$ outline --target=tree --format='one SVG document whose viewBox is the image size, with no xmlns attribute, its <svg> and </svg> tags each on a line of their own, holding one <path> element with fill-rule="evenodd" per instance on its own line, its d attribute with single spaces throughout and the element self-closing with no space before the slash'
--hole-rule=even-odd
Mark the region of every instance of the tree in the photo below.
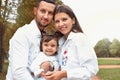
<svg viewBox="0 0 120 80">
<path fill-rule="evenodd" d="M 5 23 L 5 18 L 6 14 L 5 16 L 6 11 L 6 6 L 4 12 L 3 10 L 3 16 L 2 13 L 2 8 L 1 8 L 0 12 L 1 10 L 0 19 L 0 72 L 4 71 L 3 70 L 4 57 L 4 53 L 2 52 L 4 52 L 3 45 L 3 35 L 5 30 L 4 21 Z M 7 7 L 8 0 L 5 1 L 5 7 L 6 5 Z M 2 7 L 2 0 L 1 0 L 0 5 Z"/>
<path fill-rule="evenodd" d="M 4 29 L 3 31 L 4 27 L 2 23 L 0 23 L 0 72 L 2 72 L 3 68 L 4 59 L 4 55 L 3 51 L 4 53 L 3 44 L 3 37 L 4 31 L 3 33 Z"/>
<path fill-rule="evenodd" d="M 1 0 L 0 3 L 0 70 L 2 73 L 3 69 L 4 58 L 5 54 L 4 43 L 6 40 L 4 38 L 6 37 L 3 35 L 7 34 L 5 33 L 7 28 L 8 29 L 10 28 L 8 27 L 12 27 L 7 25 L 10 23 L 8 22 L 10 22 L 15 19 L 12 17 L 15 17 L 11 15 L 15 15 L 14 12 L 16 12 L 12 9 L 15 9 L 16 5 L 17 6 L 15 2 L 18 0 Z"/>
<path fill-rule="evenodd" d="M 115 57 L 120 56 L 120 44 L 119 40 L 115 39 L 112 41 L 112 43 L 109 48 L 110 53 L 111 57 Z"/>
<path fill-rule="evenodd" d="M 105 39 L 103 39 L 99 41 L 98 42 L 95 46 L 94 48 L 96 53 L 98 57 L 109 57 L 110 56 L 109 47 L 111 43 L 107 38 Z"/>
</svg>

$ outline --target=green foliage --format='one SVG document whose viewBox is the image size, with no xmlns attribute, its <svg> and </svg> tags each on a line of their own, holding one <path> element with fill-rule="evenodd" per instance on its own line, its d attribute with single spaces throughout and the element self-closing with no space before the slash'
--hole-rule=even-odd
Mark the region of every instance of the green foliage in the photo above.
<svg viewBox="0 0 120 80">
<path fill-rule="evenodd" d="M 37 0 L 21 0 L 23 1 L 19 3 L 19 7 L 17 9 L 18 15 L 16 19 L 16 23 L 17 23 L 19 27 L 24 25 L 25 24 L 29 23 L 34 17 L 33 10 L 33 9 L 35 5 Z"/>
<path fill-rule="evenodd" d="M 110 52 L 112 57 L 115 57 L 120 56 L 120 52 L 119 54 L 120 50 L 120 44 L 119 40 L 115 39 L 112 41 L 112 43 L 109 48 Z"/>
<path fill-rule="evenodd" d="M 104 39 L 103 39 L 97 42 L 97 43 L 94 48 L 97 55 L 97 57 L 120 57 L 120 41 L 116 39 L 115 38 L 112 42 L 108 41 L 110 40 L 106 38 Z"/>
<path fill-rule="evenodd" d="M 94 48 L 96 53 L 98 57 L 109 57 L 110 53 L 109 52 L 109 47 L 111 43 L 108 39 L 104 39 L 99 41 L 98 42 L 95 46 Z"/>
<path fill-rule="evenodd" d="M 64 3 L 60 0 L 55 0 L 57 4 L 62 4 Z"/>
</svg>

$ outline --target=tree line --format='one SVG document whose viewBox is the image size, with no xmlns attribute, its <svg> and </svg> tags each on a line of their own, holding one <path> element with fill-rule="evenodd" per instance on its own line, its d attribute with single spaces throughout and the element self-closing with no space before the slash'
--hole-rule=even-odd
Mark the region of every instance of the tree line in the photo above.
<svg viewBox="0 0 120 80">
<path fill-rule="evenodd" d="M 97 57 L 120 57 L 120 41 L 117 39 L 113 39 L 112 43 L 109 39 L 105 38 L 106 39 L 103 39 L 97 42 L 94 48 L 96 53 Z"/>
</svg>

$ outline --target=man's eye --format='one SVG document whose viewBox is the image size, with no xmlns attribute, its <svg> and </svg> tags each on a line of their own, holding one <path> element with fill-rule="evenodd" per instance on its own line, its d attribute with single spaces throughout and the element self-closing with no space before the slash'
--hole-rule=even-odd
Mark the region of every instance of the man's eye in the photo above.
<svg viewBox="0 0 120 80">
<path fill-rule="evenodd" d="M 45 10 L 39 10 L 43 13 L 45 13 Z"/>
<path fill-rule="evenodd" d="M 53 12 L 49 12 L 49 15 L 53 16 Z"/>
</svg>

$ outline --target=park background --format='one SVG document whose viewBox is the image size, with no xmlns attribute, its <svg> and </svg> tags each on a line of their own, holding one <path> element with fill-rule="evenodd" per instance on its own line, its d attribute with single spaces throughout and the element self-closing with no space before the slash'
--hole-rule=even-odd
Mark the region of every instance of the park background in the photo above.
<svg viewBox="0 0 120 80">
<path fill-rule="evenodd" d="M 77 17 L 84 32 L 87 36 L 90 43 L 94 48 L 98 57 L 99 65 L 112 65 L 112 64 L 116 65 L 120 65 L 120 59 L 119 61 L 120 53 L 120 29 L 120 1 L 118 0 L 65 0 L 59 1 L 61 0 L 56 0 L 57 3 L 60 4 L 64 3 L 70 6 L 73 10 L 77 16 Z M 8 56 L 9 44 L 9 40 L 17 29 L 25 24 L 30 22 L 33 18 L 34 17 L 33 12 L 33 8 L 36 3 L 37 0 L 0 0 L 0 80 L 4 80 L 7 68 L 8 62 Z M 120 70 L 119 68 L 115 69 L 100 69 L 98 75 L 100 78 L 102 80 L 116 80 L 120 78 L 120 77 L 116 75 L 119 74 Z M 48 29 L 49 30 L 54 30 L 54 28 L 50 26 Z M 110 75 L 108 74 L 117 74 L 115 75 Z M 108 59 L 108 58 L 110 58 L 109 62 Z M 117 58 L 117 60 L 115 59 L 112 58 Z"/>
</svg>

